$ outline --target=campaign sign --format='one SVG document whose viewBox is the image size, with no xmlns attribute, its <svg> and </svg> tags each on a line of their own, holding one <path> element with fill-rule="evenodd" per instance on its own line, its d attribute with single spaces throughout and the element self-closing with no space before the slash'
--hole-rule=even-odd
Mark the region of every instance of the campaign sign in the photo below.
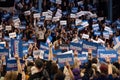
<svg viewBox="0 0 120 80">
<path fill-rule="evenodd" d="M 78 59 L 79 59 L 81 63 L 86 63 L 88 60 L 88 58 L 86 54 L 78 54 Z"/>
<path fill-rule="evenodd" d="M 77 50 L 79 52 L 83 51 L 82 50 L 82 44 L 78 43 L 71 42 L 70 45 L 70 50 Z"/>
<path fill-rule="evenodd" d="M 43 54 L 44 57 L 44 60 L 48 60 L 49 50 L 45 50 L 44 52 L 44 56 Z"/>
<path fill-rule="evenodd" d="M 23 54 L 24 55 L 28 53 L 28 49 L 29 45 L 27 42 L 23 42 L 22 44 Z"/>
<path fill-rule="evenodd" d="M 43 59 L 44 57 L 43 58 L 44 54 L 44 51 L 42 50 L 36 50 L 32 52 L 34 53 L 33 54 L 34 58 L 39 58 Z"/>
<path fill-rule="evenodd" d="M 94 31 L 100 30 L 99 29 L 99 24 L 93 24 L 92 27 Z"/>
<path fill-rule="evenodd" d="M 19 58 L 20 56 L 22 59 L 23 55 L 22 42 L 22 40 L 12 39 L 11 40 L 11 57 L 14 57 L 14 54 L 17 53 L 19 54 Z"/>
<path fill-rule="evenodd" d="M 15 58 L 13 59 L 8 59 L 7 61 L 7 65 L 6 70 L 9 71 L 13 71 L 11 70 L 16 71 L 18 70 L 17 66 L 17 62 Z M 23 64 L 25 62 L 22 60 L 20 60 L 20 63 Z"/>
<path fill-rule="evenodd" d="M 3 48 L 1 49 L 0 50 L 0 56 L 4 55 L 4 56 L 8 57 L 9 55 L 8 56 L 9 52 L 9 49 Z"/>
<path fill-rule="evenodd" d="M 111 61 L 112 62 L 113 62 L 117 61 L 118 57 L 118 53 L 114 50 L 107 50 L 105 51 L 99 51 L 99 59 L 101 62 L 106 60 L 105 59 L 105 58 L 110 57 Z"/>
<path fill-rule="evenodd" d="M 40 50 L 44 50 L 45 52 L 45 50 L 49 50 L 49 46 L 45 43 L 41 42 L 40 45 Z"/>
<path fill-rule="evenodd" d="M 5 48 L 5 44 L 1 44 L 0 42 L 0 49 L 4 49 Z"/>
<path fill-rule="evenodd" d="M 61 44 L 59 47 L 60 50 L 61 48 L 62 52 L 65 52 L 69 50 L 69 45 L 67 44 Z"/>
<path fill-rule="evenodd" d="M 84 52 L 88 52 L 88 49 L 92 49 L 92 55 L 95 56 L 97 55 L 97 51 L 98 47 L 99 44 L 92 42 L 91 42 L 84 40 L 83 43 L 83 47 L 82 51 Z"/>
<path fill-rule="evenodd" d="M 73 50 L 69 51 L 59 54 L 57 54 L 58 63 L 60 67 L 64 67 L 64 65 L 66 61 L 70 63 L 70 65 L 73 65 L 74 64 L 73 55 L 73 51 L 71 51 Z"/>
</svg>

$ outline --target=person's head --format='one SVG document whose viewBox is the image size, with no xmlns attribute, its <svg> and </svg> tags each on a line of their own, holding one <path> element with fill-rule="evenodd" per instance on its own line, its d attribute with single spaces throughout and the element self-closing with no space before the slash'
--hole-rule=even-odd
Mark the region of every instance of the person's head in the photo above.
<svg viewBox="0 0 120 80">
<path fill-rule="evenodd" d="M 65 78 L 65 76 L 62 71 L 57 71 L 59 72 L 55 74 L 54 79 L 55 80 L 64 80 Z"/>
<path fill-rule="evenodd" d="M 44 67 L 42 66 L 44 65 L 42 60 L 40 59 L 36 59 L 35 62 L 35 67 L 40 70 Z"/>
</svg>

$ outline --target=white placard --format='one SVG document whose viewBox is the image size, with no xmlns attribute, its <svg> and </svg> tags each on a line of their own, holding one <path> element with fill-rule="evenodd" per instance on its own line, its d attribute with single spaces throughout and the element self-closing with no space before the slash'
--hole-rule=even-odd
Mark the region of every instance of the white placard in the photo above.
<svg viewBox="0 0 120 80">
<path fill-rule="evenodd" d="M 105 26 L 104 30 L 109 31 L 111 31 L 111 28 L 110 28 L 106 26 Z"/>
<path fill-rule="evenodd" d="M 60 23 L 60 25 L 67 25 L 67 21 L 65 20 L 61 20 Z"/>
<path fill-rule="evenodd" d="M 53 14 L 54 13 L 50 10 L 48 10 L 48 15 L 52 16 Z"/>
<path fill-rule="evenodd" d="M 81 25 L 84 27 L 89 26 L 89 24 L 86 20 L 84 23 L 83 21 Z"/>
<path fill-rule="evenodd" d="M 16 5 L 18 5 L 18 8 L 19 6 L 21 10 L 23 7 L 24 6 L 20 3 Z"/>
<path fill-rule="evenodd" d="M 55 17 L 57 17 L 61 18 L 62 16 L 62 14 L 58 12 L 55 14 Z"/>
<path fill-rule="evenodd" d="M 76 19 L 75 24 L 77 26 L 81 24 L 82 22 L 82 20 L 78 19 Z"/>
<path fill-rule="evenodd" d="M 76 18 L 76 14 L 70 14 L 70 18 Z"/>
<path fill-rule="evenodd" d="M 60 18 L 58 17 L 53 17 L 52 21 L 55 22 L 60 20 Z"/>
<path fill-rule="evenodd" d="M 40 13 L 36 13 L 32 16 L 35 18 L 40 18 Z"/>
<path fill-rule="evenodd" d="M 12 26 L 6 26 L 6 30 L 11 30 L 12 28 Z"/>
<path fill-rule="evenodd" d="M 45 17 L 45 20 L 52 20 L 52 16 L 49 15 Z"/>
<path fill-rule="evenodd" d="M 48 16 L 50 14 L 47 12 L 42 12 L 42 16 Z"/>
<path fill-rule="evenodd" d="M 1 24 L 0 26 L 0 30 L 2 30 L 3 29 Z"/>
<path fill-rule="evenodd" d="M 18 18 L 16 19 L 14 19 L 13 22 L 16 23 L 20 23 L 20 19 Z"/>
<path fill-rule="evenodd" d="M 60 0 L 56 0 L 56 4 L 61 4 L 63 2 Z"/>
<path fill-rule="evenodd" d="M 15 38 L 16 36 L 16 32 L 12 32 L 14 33 L 9 33 L 9 37 L 11 38 Z"/>
<path fill-rule="evenodd" d="M 23 13 L 26 15 L 30 15 L 31 14 L 30 10 L 26 11 Z"/>
<path fill-rule="evenodd" d="M 85 15 L 84 11 L 81 11 L 77 13 L 76 14 L 77 17 L 82 17 L 80 16 Z"/>
<path fill-rule="evenodd" d="M 88 34 L 84 34 L 83 33 L 82 38 L 87 39 L 89 39 L 89 35 Z"/>
<path fill-rule="evenodd" d="M 43 59 L 44 51 L 40 50 L 37 50 L 33 51 L 33 54 L 34 58 L 38 58 L 38 57 L 42 59 Z"/>
</svg>

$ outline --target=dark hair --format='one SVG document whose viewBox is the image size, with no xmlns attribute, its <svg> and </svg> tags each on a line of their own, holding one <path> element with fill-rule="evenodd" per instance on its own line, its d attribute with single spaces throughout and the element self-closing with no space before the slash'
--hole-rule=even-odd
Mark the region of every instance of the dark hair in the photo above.
<svg viewBox="0 0 120 80">
<path fill-rule="evenodd" d="M 39 69 L 41 69 L 43 66 L 44 65 L 42 60 L 40 59 L 36 59 L 35 62 L 35 66 Z"/>
<path fill-rule="evenodd" d="M 62 71 L 57 71 L 59 72 L 55 74 L 54 79 L 55 80 L 64 80 L 65 78 L 65 73 L 64 75 Z"/>
</svg>

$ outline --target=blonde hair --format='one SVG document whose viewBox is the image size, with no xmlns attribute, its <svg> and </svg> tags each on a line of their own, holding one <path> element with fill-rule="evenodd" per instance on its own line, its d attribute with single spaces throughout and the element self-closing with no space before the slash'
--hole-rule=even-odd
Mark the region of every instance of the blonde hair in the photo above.
<svg viewBox="0 0 120 80">
<path fill-rule="evenodd" d="M 17 75 L 18 75 L 17 71 L 7 71 L 6 76 L 5 74 L 4 80 L 16 80 L 17 79 Z"/>
</svg>

